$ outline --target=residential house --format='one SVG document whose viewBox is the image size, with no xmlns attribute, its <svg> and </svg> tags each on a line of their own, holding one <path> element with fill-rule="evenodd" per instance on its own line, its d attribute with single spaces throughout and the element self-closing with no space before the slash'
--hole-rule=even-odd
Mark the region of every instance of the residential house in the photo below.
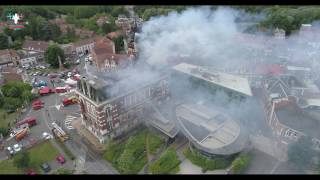
<svg viewBox="0 0 320 180">
<path fill-rule="evenodd" d="M 1 65 L 5 65 L 12 64 L 17 65 L 17 63 L 19 60 L 19 56 L 15 50 L 11 49 L 7 49 L 3 50 L 0 50 L 0 63 Z"/>
<path fill-rule="evenodd" d="M 22 67 L 33 66 L 37 64 L 38 64 L 38 60 L 37 62 L 40 52 L 28 52 L 23 51 L 19 52 L 19 54 L 20 58 L 19 63 Z"/>
<path fill-rule="evenodd" d="M 39 59 L 43 59 L 44 57 L 44 53 L 49 46 L 49 42 L 44 41 L 40 41 L 26 40 L 22 46 L 22 49 L 29 52 L 38 52 L 38 56 L 37 58 Z"/>
<path fill-rule="evenodd" d="M 87 54 L 91 52 L 95 45 L 95 42 L 93 38 L 89 38 L 89 39 L 82 40 L 74 43 L 73 42 L 72 53 L 78 54 L 83 53 L 83 54 Z"/>
<path fill-rule="evenodd" d="M 22 70 L 19 69 L 15 67 L 4 67 L 2 68 L 1 69 L 1 73 L 3 77 L 4 81 L 4 83 L 7 83 L 9 81 L 23 81 L 23 79 L 24 81 L 23 74 Z"/>
<path fill-rule="evenodd" d="M 113 42 L 109 39 L 104 37 L 96 40 L 96 46 L 93 48 L 92 53 L 93 64 L 100 70 L 103 71 L 108 71 L 115 70 L 119 65 L 122 66 L 126 66 L 129 59 L 129 55 L 117 54 L 115 52 L 115 46 Z"/>
</svg>

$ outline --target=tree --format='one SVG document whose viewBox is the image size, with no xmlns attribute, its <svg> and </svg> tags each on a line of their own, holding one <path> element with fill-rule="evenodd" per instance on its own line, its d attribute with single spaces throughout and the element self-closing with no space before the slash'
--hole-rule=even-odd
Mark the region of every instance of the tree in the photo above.
<svg viewBox="0 0 320 180">
<path fill-rule="evenodd" d="M 53 44 L 48 47 L 48 48 L 45 52 L 44 57 L 45 61 L 54 67 L 59 67 L 59 58 L 57 57 L 60 57 L 61 61 L 62 64 L 65 60 L 65 57 L 64 52 L 57 44 Z"/>
<path fill-rule="evenodd" d="M 14 161 L 13 162 L 15 166 L 21 169 L 24 169 L 29 167 L 30 163 L 30 157 L 28 152 L 24 151 L 21 151 L 23 152 L 17 154 L 14 158 Z"/>
<path fill-rule="evenodd" d="M 0 33 L 0 49 L 7 49 L 9 46 L 8 38 L 4 33 Z"/>
<path fill-rule="evenodd" d="M 308 167 L 312 162 L 312 158 L 316 155 L 316 151 L 311 147 L 313 147 L 313 143 L 310 137 L 305 136 L 301 136 L 297 141 L 289 145 L 288 150 L 288 159 L 289 161 L 294 163 L 299 167 L 302 169 L 304 169 Z"/>
<path fill-rule="evenodd" d="M 107 34 L 114 31 L 115 29 L 116 31 L 115 25 L 111 23 L 107 23 L 103 24 L 102 28 L 103 32 Z"/>
<path fill-rule="evenodd" d="M 115 49 L 116 53 L 121 53 L 119 52 L 124 51 L 124 40 L 123 42 L 124 37 L 122 36 L 123 35 L 119 36 L 113 39 L 115 45 Z"/>
<path fill-rule="evenodd" d="M 20 107 L 21 107 L 22 103 L 21 99 L 17 98 L 9 97 L 4 97 L 4 103 L 3 108 L 7 110 L 15 110 Z"/>
</svg>

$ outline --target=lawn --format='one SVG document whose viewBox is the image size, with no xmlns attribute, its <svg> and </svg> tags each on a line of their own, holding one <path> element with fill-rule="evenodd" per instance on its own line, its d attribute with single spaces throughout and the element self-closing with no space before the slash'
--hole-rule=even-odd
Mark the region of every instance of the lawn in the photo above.
<svg viewBox="0 0 320 180">
<path fill-rule="evenodd" d="M 50 141 L 49 141 L 42 143 L 35 146 L 30 149 L 26 151 L 29 152 L 30 158 L 30 168 L 34 169 L 38 174 L 42 173 L 42 170 L 40 169 L 40 165 L 45 162 L 49 162 L 55 160 L 56 157 L 59 153 L 59 151 L 54 147 Z M 22 174 L 26 173 L 22 170 L 17 168 L 13 165 L 13 159 L 8 159 L 10 160 L 5 160 L 0 162 L 0 174 Z"/>
<path fill-rule="evenodd" d="M 164 139 L 157 135 L 151 132 L 148 134 L 149 138 L 148 136 L 149 140 L 149 150 L 150 154 L 154 155 L 158 149 L 164 145 L 165 141 Z"/>
<path fill-rule="evenodd" d="M 183 153 L 187 159 L 188 159 L 194 164 L 202 168 L 202 171 L 205 172 L 208 170 L 223 169 L 224 169 L 230 166 L 234 158 L 235 157 L 223 158 L 209 158 L 205 156 L 204 156 L 195 150 L 193 151 L 191 151 L 189 147 L 186 147 L 183 151 Z"/>
<path fill-rule="evenodd" d="M 15 120 L 18 116 L 18 112 L 14 112 L 9 114 L 3 109 L 0 109 L 0 128 L 8 128 L 8 124 L 10 123 L 14 123 Z"/>
<path fill-rule="evenodd" d="M 168 149 L 161 155 L 159 159 L 153 162 L 149 167 L 150 172 L 153 174 L 174 174 L 178 172 L 179 172 L 179 167 L 180 161 L 178 156 L 177 155 L 175 150 L 170 148 L 171 149 Z"/>
<path fill-rule="evenodd" d="M 17 168 L 13 165 L 13 159 L 8 159 L 10 160 L 6 160 L 0 161 L 0 174 L 22 174 L 25 173 L 21 170 Z"/>
<path fill-rule="evenodd" d="M 107 161 L 111 162 L 118 171 L 123 174 L 137 174 L 144 166 L 147 162 L 146 149 L 145 150 L 146 142 L 146 136 L 149 135 L 149 148 L 152 154 L 153 154 L 164 144 L 164 140 L 160 137 L 153 133 L 145 129 L 132 136 L 128 139 L 121 143 L 115 143 L 110 140 L 106 146 L 106 150 L 103 156 Z"/>
<path fill-rule="evenodd" d="M 59 151 L 54 147 L 50 141 L 47 141 L 47 142 L 37 145 L 27 151 L 30 153 L 30 158 L 31 162 L 30 163 L 32 167 L 38 168 L 41 164 L 45 162 L 49 162 L 53 160 L 59 155 Z"/>
</svg>

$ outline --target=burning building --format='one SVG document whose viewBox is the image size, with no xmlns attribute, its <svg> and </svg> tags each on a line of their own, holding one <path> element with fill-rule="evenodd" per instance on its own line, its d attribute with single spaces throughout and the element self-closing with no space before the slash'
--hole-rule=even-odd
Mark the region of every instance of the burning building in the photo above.
<svg viewBox="0 0 320 180">
<path fill-rule="evenodd" d="M 89 76 L 89 75 L 81 77 L 80 81 L 78 81 L 78 88 L 75 93 L 79 96 L 81 110 L 83 118 L 82 123 L 85 127 L 97 137 L 101 143 L 105 143 L 109 139 L 115 138 L 136 127 L 142 122 L 143 116 L 146 112 L 151 101 L 160 102 L 168 96 L 168 76 L 159 76 L 145 79 L 132 87 L 133 86 L 128 87 L 129 82 L 133 82 L 134 80 L 132 76 L 119 78 L 121 77 L 113 75 L 111 76 L 103 77 Z"/>
</svg>

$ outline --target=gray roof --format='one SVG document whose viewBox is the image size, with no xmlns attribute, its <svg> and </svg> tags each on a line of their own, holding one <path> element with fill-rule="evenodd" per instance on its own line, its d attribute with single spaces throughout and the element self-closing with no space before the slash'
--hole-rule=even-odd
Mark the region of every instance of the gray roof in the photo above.
<svg viewBox="0 0 320 180">
<path fill-rule="evenodd" d="M 173 69 L 179 72 L 187 74 L 214 84 L 231 90 L 242 94 L 248 96 L 252 96 L 252 92 L 249 83 L 248 79 L 241 77 L 225 73 L 209 70 L 200 66 L 193 65 L 185 63 L 181 63 L 173 67 Z"/>
<path fill-rule="evenodd" d="M 228 155 L 232 154 L 237 153 L 243 150 L 247 144 L 248 140 L 247 134 L 243 131 L 239 124 L 234 121 L 228 116 L 217 111 L 206 107 L 201 105 L 193 104 L 184 104 L 177 107 L 176 112 L 177 119 L 182 131 L 191 142 L 198 148 L 209 153 L 219 155 Z"/>
</svg>

